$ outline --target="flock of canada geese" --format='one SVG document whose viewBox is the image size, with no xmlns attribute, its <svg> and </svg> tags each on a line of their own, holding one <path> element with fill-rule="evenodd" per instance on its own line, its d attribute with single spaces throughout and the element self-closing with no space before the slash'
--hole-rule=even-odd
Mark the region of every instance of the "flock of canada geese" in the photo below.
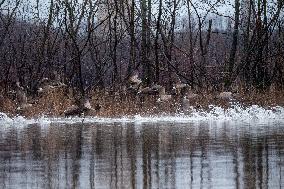
<svg viewBox="0 0 284 189">
<path fill-rule="evenodd" d="M 174 85 L 170 94 L 167 94 L 164 86 L 159 85 L 155 84 L 150 87 L 142 87 L 142 81 L 139 77 L 137 72 L 128 79 L 128 83 L 129 87 L 128 86 L 127 90 L 125 86 L 124 90 L 132 91 L 136 96 L 141 98 L 145 97 L 149 95 L 156 95 L 157 97 L 156 103 L 171 103 L 173 96 L 178 94 L 181 98 L 180 99 L 181 107 L 185 110 L 189 108 L 192 100 L 196 99 L 199 95 L 194 93 L 189 85 L 183 83 L 179 81 Z M 83 97 L 76 101 L 76 105 L 71 106 L 64 111 L 64 115 L 67 117 L 72 116 L 79 116 L 88 114 L 88 112 L 93 111 L 98 112 L 101 108 L 101 104 L 96 104 L 94 108 L 91 105 L 89 98 Z M 33 106 L 29 102 L 28 104 L 28 99 L 24 88 L 20 84 L 19 82 L 16 82 L 16 97 L 18 105 L 17 110 L 21 111 Z M 41 87 L 37 89 L 39 94 L 42 94 L 53 88 L 58 87 L 65 87 L 66 85 L 58 81 L 52 83 L 46 78 L 41 81 Z M 232 100 L 233 96 L 232 92 L 222 92 L 216 97 L 224 100 Z"/>
</svg>

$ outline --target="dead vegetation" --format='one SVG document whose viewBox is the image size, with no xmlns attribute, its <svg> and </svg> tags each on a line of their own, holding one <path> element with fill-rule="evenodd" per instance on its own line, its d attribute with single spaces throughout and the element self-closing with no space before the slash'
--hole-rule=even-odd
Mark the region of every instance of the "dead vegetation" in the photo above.
<svg viewBox="0 0 284 189">
<path fill-rule="evenodd" d="M 116 92 L 108 90 L 97 90 L 89 93 L 90 104 L 95 110 L 86 115 L 92 116 L 107 117 L 120 117 L 140 114 L 141 115 L 149 115 L 172 114 L 178 113 L 183 111 L 185 107 L 193 106 L 194 108 L 206 111 L 210 105 L 215 105 L 227 108 L 231 106 L 228 99 L 221 98 L 216 94 L 207 91 L 201 92 L 194 98 L 186 98 L 187 100 L 181 95 L 172 95 L 172 99 L 165 101 L 159 101 L 159 94 L 149 95 L 144 95 L 142 96 L 135 94 L 116 91 Z M 54 88 L 36 97 L 28 97 L 28 102 L 33 105 L 22 110 L 16 109 L 19 105 L 17 101 L 8 95 L 2 95 L 0 99 L 0 112 L 4 112 L 11 116 L 20 115 L 28 117 L 38 117 L 43 115 L 51 117 L 60 117 L 64 116 L 64 112 L 70 107 L 76 103 L 72 96 L 72 92 L 63 88 Z M 242 91 L 233 95 L 234 97 L 233 101 L 238 102 L 245 106 L 249 106 L 255 104 L 267 108 L 277 106 L 284 106 L 284 95 L 283 91 L 273 90 L 263 93 L 258 92 L 252 89 L 249 94 Z"/>
</svg>

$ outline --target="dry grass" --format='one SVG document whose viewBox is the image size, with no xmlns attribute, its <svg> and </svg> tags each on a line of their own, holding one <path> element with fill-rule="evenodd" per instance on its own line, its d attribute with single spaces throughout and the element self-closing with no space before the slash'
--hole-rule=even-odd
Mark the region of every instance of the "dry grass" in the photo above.
<svg viewBox="0 0 284 189">
<path fill-rule="evenodd" d="M 100 111 L 91 113 L 92 116 L 109 117 L 119 117 L 135 115 L 139 114 L 144 115 L 173 114 L 179 112 L 181 105 L 180 101 L 181 97 L 176 96 L 169 102 L 158 103 L 157 100 L 158 96 L 146 96 L 143 98 L 135 95 L 127 94 L 111 93 L 103 91 L 93 91 L 90 95 L 90 102 L 94 108 L 98 103 L 102 107 Z M 56 88 L 51 90 L 39 97 L 33 99 L 29 97 L 29 103 L 34 104 L 25 110 L 20 112 L 16 110 L 18 106 L 16 102 L 8 97 L 0 97 L 0 112 L 4 112 L 12 116 L 19 114 L 28 117 L 37 117 L 43 115 L 53 117 L 63 116 L 66 109 L 74 104 L 74 100 L 70 98 L 71 94 L 60 88 Z M 243 105 L 248 106 L 254 104 L 267 108 L 274 106 L 284 106 L 284 95 L 283 91 L 271 90 L 269 92 L 263 93 L 251 90 L 249 94 L 242 91 L 236 97 L 237 101 L 241 102 Z M 209 105 L 217 105 L 225 108 L 229 107 L 229 103 L 224 100 L 217 99 L 215 94 L 205 92 L 199 94 L 198 98 L 191 100 L 191 105 L 198 109 L 208 110 Z"/>
</svg>

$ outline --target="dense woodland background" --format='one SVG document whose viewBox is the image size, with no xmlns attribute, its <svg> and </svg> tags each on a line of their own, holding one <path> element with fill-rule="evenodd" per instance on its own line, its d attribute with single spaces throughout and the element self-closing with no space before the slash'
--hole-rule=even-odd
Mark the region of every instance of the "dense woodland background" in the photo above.
<svg viewBox="0 0 284 189">
<path fill-rule="evenodd" d="M 82 91 L 98 88 L 112 88 L 116 90 L 127 84 L 128 77 L 138 72 L 145 86 L 157 83 L 170 88 L 179 78 L 183 83 L 187 83 L 195 89 L 206 89 L 215 91 L 243 89 L 247 90 L 254 89 L 265 91 L 272 86 L 282 90 L 284 86 L 284 23 L 283 0 L 189 0 L 82 0 L 51 0 L 47 1 L 9 0 L 0 0 L 0 87 L 5 93 L 12 89 L 18 80 L 32 95 L 36 91 L 41 80 L 46 77 L 53 79 L 60 76 L 60 80 L 69 86 Z"/>
</svg>

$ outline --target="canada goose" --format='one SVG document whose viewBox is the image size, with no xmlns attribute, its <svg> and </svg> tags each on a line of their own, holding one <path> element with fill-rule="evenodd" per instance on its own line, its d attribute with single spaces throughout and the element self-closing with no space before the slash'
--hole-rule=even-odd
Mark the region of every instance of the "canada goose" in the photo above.
<svg viewBox="0 0 284 189">
<path fill-rule="evenodd" d="M 153 84 L 151 87 L 152 90 L 159 91 L 163 86 L 157 84 Z"/>
<path fill-rule="evenodd" d="M 181 104 L 182 111 L 185 112 L 189 110 L 190 106 L 190 100 L 186 97 L 188 96 L 184 96 L 182 99 Z"/>
<path fill-rule="evenodd" d="M 85 98 L 84 98 L 81 104 L 83 104 L 82 108 L 88 109 L 92 109 L 89 99 Z"/>
<path fill-rule="evenodd" d="M 189 85 L 188 84 L 180 83 L 176 83 L 178 84 L 174 84 L 174 88 L 179 89 L 177 90 L 181 90 L 183 88 L 189 87 Z"/>
<path fill-rule="evenodd" d="M 31 105 L 33 104 L 26 103 L 28 104 L 23 104 L 18 107 L 17 106 L 17 110 L 20 110 L 21 111 L 26 109 L 33 106 Z"/>
<path fill-rule="evenodd" d="M 19 103 L 19 107 L 16 109 L 20 110 L 33 106 L 30 104 L 28 104 L 27 99 L 27 97 L 23 87 L 21 85 L 20 87 L 20 82 L 16 82 L 16 94 L 17 102 Z"/>
<path fill-rule="evenodd" d="M 199 95 L 192 92 L 193 91 L 187 91 L 189 92 L 184 95 L 189 99 L 196 99 Z"/>
<path fill-rule="evenodd" d="M 61 82 L 61 78 L 60 74 L 56 71 L 53 72 L 53 77 L 51 78 L 53 78 L 51 82 L 50 81 L 50 85 L 51 85 L 55 87 L 66 87 L 67 85 Z"/>
<path fill-rule="evenodd" d="M 183 90 L 187 88 L 189 88 L 189 85 L 181 82 L 180 78 L 177 76 L 176 77 L 176 81 L 174 85 L 173 83 L 173 89 L 174 93 L 178 95 L 182 93 L 182 89 Z"/>
<path fill-rule="evenodd" d="M 20 82 L 16 82 L 16 95 L 17 99 L 19 102 L 23 102 L 23 103 L 27 102 L 27 98 L 25 92 L 24 93 L 24 89 L 21 85 L 20 87 Z"/>
<path fill-rule="evenodd" d="M 161 89 L 157 88 L 157 86 L 153 86 L 155 87 L 147 87 L 140 89 L 139 90 L 137 94 L 140 95 L 158 95 L 159 94 L 159 90 Z"/>
<path fill-rule="evenodd" d="M 172 95 L 167 95 L 165 91 L 165 87 L 161 87 L 159 90 L 159 97 L 157 101 L 158 102 L 163 102 L 168 101 L 172 99 Z"/>
<path fill-rule="evenodd" d="M 46 78 L 42 78 L 39 82 L 39 87 L 43 87 L 49 84 L 50 82 L 49 78 L 45 77 Z"/>
<path fill-rule="evenodd" d="M 157 95 L 159 94 L 159 90 L 158 90 L 157 86 L 147 87 L 143 88 L 140 86 L 137 93 L 136 92 L 137 96 L 136 97 L 138 101 L 139 99 L 142 104 L 145 100 L 145 97 L 153 95 Z"/>
<path fill-rule="evenodd" d="M 84 97 L 78 102 L 77 101 L 77 105 L 74 105 L 70 107 L 65 111 L 64 112 L 65 117 L 74 116 L 79 116 L 79 117 L 86 114 L 90 113 L 90 111 L 94 110 L 96 110 L 92 108 L 90 102 L 88 98 Z"/>
<path fill-rule="evenodd" d="M 64 115 L 65 117 L 76 116 L 80 116 L 82 115 L 84 111 L 76 105 L 72 105 L 71 107 L 67 108 L 68 109 L 64 111 Z"/>
<path fill-rule="evenodd" d="M 172 89 L 172 93 L 176 95 L 180 95 L 184 96 L 190 89 L 190 86 L 187 84 L 179 83 L 181 84 L 174 84 Z"/>
<path fill-rule="evenodd" d="M 65 87 L 67 86 L 65 84 L 60 82 L 61 81 L 56 81 L 52 82 L 47 78 L 43 78 L 39 83 L 39 88 L 38 86 L 37 92 L 39 95 L 50 92 L 52 90 L 56 88 L 60 88 Z"/>
<path fill-rule="evenodd" d="M 60 88 L 67 87 L 67 85 L 66 84 L 59 81 L 57 82 L 53 82 L 52 85 L 54 87 Z"/>
<path fill-rule="evenodd" d="M 150 87 L 144 87 L 146 88 L 139 89 L 138 94 L 137 92 L 138 95 L 143 94 L 147 94 L 152 92 L 150 91 L 152 91 Z"/>
<path fill-rule="evenodd" d="M 138 73 L 136 73 L 130 77 L 129 80 L 130 84 L 133 85 L 138 85 L 142 83 L 141 79 L 139 79 Z"/>
<path fill-rule="evenodd" d="M 52 89 L 55 89 L 55 87 L 51 85 L 44 85 L 46 86 L 42 86 L 38 88 L 37 92 L 39 95 L 50 92 Z"/>
<path fill-rule="evenodd" d="M 129 80 L 130 87 L 129 88 L 130 93 L 131 91 L 135 93 L 137 93 L 137 89 L 138 91 L 140 86 L 142 82 L 142 81 L 140 78 L 139 80 L 138 73 L 136 73 L 130 77 Z"/>
<path fill-rule="evenodd" d="M 233 99 L 233 95 L 232 92 L 222 92 L 216 97 L 223 100 L 232 100 Z"/>
</svg>

